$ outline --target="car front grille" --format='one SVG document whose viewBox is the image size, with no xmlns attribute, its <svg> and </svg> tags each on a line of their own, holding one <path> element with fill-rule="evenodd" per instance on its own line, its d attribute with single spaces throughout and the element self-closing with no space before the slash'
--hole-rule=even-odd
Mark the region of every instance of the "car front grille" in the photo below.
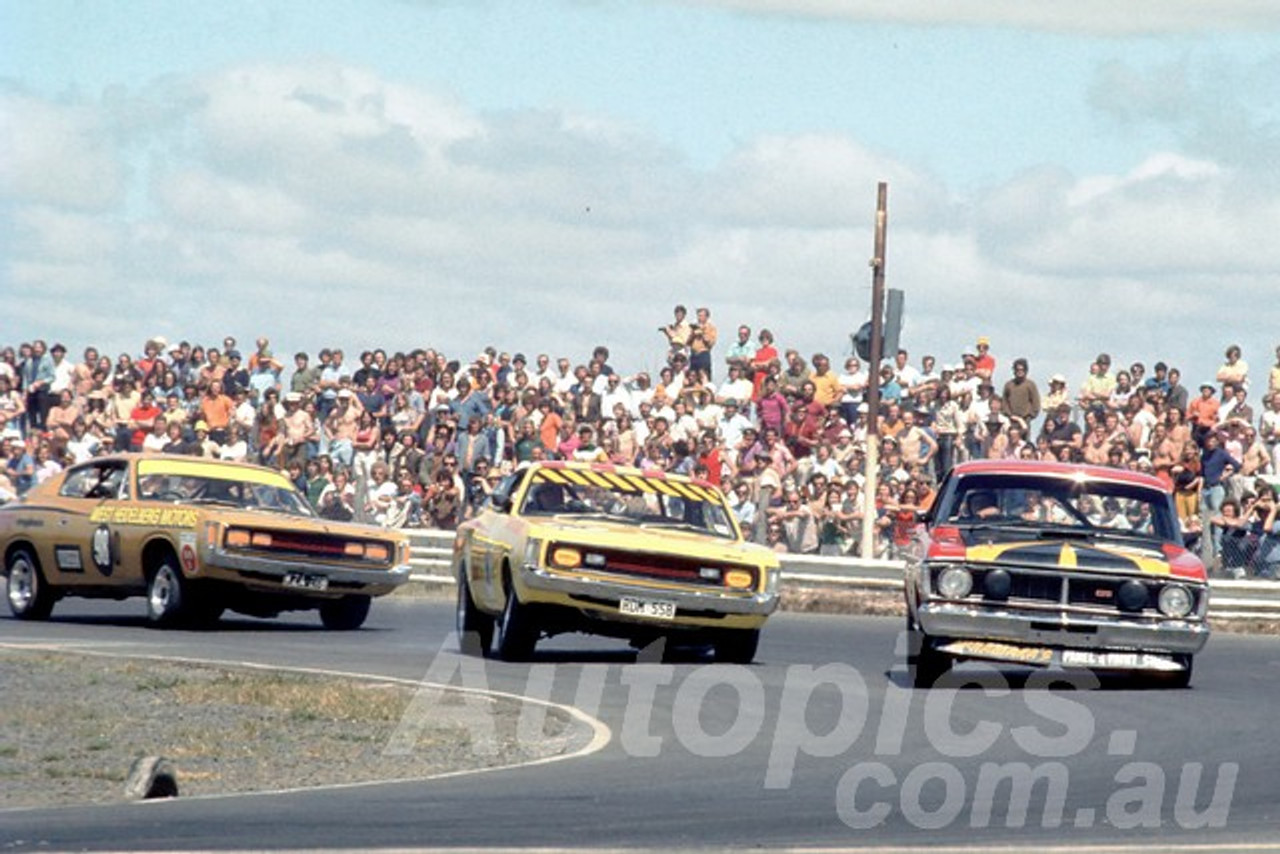
<svg viewBox="0 0 1280 854">
<path fill-rule="evenodd" d="M 562 546 L 579 551 L 584 555 L 582 569 L 723 589 L 739 589 L 745 592 L 753 591 L 759 586 L 756 567 L 702 560 L 669 554 L 658 554 L 557 543 L 551 543 L 548 548 L 549 555 Z M 723 579 L 731 570 L 750 573 L 751 583 L 747 588 L 727 588 Z"/>
</svg>

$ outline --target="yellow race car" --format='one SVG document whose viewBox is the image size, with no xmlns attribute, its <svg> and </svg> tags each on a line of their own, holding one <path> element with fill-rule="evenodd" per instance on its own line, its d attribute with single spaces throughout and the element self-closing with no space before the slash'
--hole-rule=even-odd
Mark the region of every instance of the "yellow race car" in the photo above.
<svg viewBox="0 0 1280 854">
<path fill-rule="evenodd" d="M 326 628 L 349 630 L 364 624 L 372 597 L 388 593 L 409 579 L 409 545 L 404 533 L 363 525 L 328 521 L 315 516 L 304 497 L 283 473 L 257 466 L 170 455 L 120 454 L 78 464 L 32 489 L 22 501 L 0 507 L 0 552 L 3 556 L 9 607 L 17 619 L 47 619 L 59 598 L 72 596 L 120 599 L 143 595 L 149 620 L 156 625 L 211 625 L 228 609 L 253 616 L 273 617 L 286 610 L 317 609 Z"/>
<path fill-rule="evenodd" d="M 485 655 L 492 646 L 502 660 L 527 660 L 540 637 L 575 631 L 626 638 L 639 648 L 659 639 L 711 645 L 718 660 L 748 664 L 755 656 L 762 626 L 778 604 L 779 562 L 772 551 L 746 542 L 721 491 L 709 483 L 677 475 L 592 463 L 557 461 L 531 464 L 502 479 L 475 518 L 458 527 L 452 558 L 458 584 L 457 629 L 464 652 Z"/>
</svg>

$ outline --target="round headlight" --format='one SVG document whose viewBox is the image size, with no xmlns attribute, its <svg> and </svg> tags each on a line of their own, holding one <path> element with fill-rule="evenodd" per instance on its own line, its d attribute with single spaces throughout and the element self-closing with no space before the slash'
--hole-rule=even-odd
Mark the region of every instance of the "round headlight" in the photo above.
<svg viewBox="0 0 1280 854">
<path fill-rule="evenodd" d="M 1148 599 L 1148 593 L 1146 585 L 1139 581 L 1130 579 L 1119 586 L 1116 592 L 1116 603 L 1120 610 L 1133 613 L 1142 611 L 1146 606 Z"/>
<path fill-rule="evenodd" d="M 1191 593 L 1186 587 L 1176 584 L 1172 584 L 1162 587 L 1158 597 L 1158 606 L 1160 611 L 1168 617 L 1185 617 L 1191 612 L 1194 600 Z"/>
<path fill-rule="evenodd" d="M 969 571 L 962 567 L 949 567 L 941 572 L 938 578 L 938 593 L 947 598 L 963 598 L 971 592 L 973 584 L 973 578 Z"/>
<path fill-rule="evenodd" d="M 993 600 L 1007 600 L 1010 594 L 1012 585 L 1012 580 L 1009 572 L 1002 569 L 996 569 L 986 572 L 982 583 L 983 591 L 985 598 Z"/>
</svg>

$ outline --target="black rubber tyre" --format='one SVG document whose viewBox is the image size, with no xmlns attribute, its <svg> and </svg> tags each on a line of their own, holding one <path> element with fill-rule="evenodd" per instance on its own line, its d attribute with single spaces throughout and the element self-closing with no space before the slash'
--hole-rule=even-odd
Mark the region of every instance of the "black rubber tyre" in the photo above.
<svg viewBox="0 0 1280 854">
<path fill-rule="evenodd" d="M 461 653 L 471 656 L 487 656 L 491 647 L 495 626 L 494 617 L 479 610 L 472 599 L 465 567 L 459 572 L 456 617 L 456 627 Z"/>
<path fill-rule="evenodd" d="M 753 661 L 758 650 L 760 635 L 760 629 L 726 631 L 717 638 L 713 644 L 715 658 L 718 663 L 749 664 Z"/>
<path fill-rule="evenodd" d="M 207 582 L 197 585 L 187 582 L 188 598 L 184 620 L 194 628 L 210 628 L 216 625 L 227 608 L 225 601 L 218 593 L 207 586 Z"/>
<path fill-rule="evenodd" d="M 367 618 L 371 604 L 371 597 L 364 595 L 348 595 L 339 599 L 323 601 L 319 610 L 322 623 L 326 629 L 337 631 L 352 631 L 360 628 Z"/>
<path fill-rule="evenodd" d="M 907 665 L 909 677 L 914 688 L 932 688 L 950 668 L 951 663 L 949 658 L 936 651 L 930 639 L 916 624 L 908 609 L 907 620 Z"/>
<path fill-rule="evenodd" d="M 539 631 L 527 606 L 521 603 L 513 585 L 509 582 L 503 611 L 498 623 L 497 632 L 497 656 L 505 661 L 527 661 L 532 655 L 539 635 Z"/>
<path fill-rule="evenodd" d="M 159 627 L 169 627 L 176 626 L 184 620 L 188 612 L 188 585 L 174 559 L 170 557 L 164 559 L 149 576 L 146 596 L 148 621 L 151 625 Z"/>
<path fill-rule="evenodd" d="M 49 619 L 57 595 L 44 578 L 37 561 L 26 548 L 13 551 L 7 563 L 6 593 L 11 613 L 16 619 L 36 621 Z"/>
</svg>

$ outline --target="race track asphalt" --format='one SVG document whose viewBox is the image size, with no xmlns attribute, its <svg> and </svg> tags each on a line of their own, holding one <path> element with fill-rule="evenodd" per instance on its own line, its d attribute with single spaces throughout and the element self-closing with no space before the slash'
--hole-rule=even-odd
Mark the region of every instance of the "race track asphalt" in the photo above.
<svg viewBox="0 0 1280 854">
<path fill-rule="evenodd" d="M 1216 634 L 1198 660 L 1189 690 L 1154 690 L 1084 675 L 1046 687 L 1025 671 L 966 665 L 960 690 L 911 691 L 896 649 L 902 641 L 898 619 L 779 614 L 767 626 L 757 663 L 747 668 L 710 665 L 693 650 L 675 664 L 637 663 L 633 652 L 613 641 L 572 635 L 543 643 L 533 665 L 470 660 L 465 682 L 519 695 L 549 687 L 550 699 L 575 705 L 607 724 L 610 741 L 592 754 L 547 765 L 417 782 L 117 805 L 0 812 L 0 850 L 368 849 L 397 847 L 715 848 L 1011 846 L 1027 850 L 1115 845 L 1155 851 L 1216 850 L 1233 844 L 1272 848 L 1279 814 L 1280 748 L 1272 737 L 1280 708 L 1280 639 Z M 312 614 L 267 621 L 232 617 L 210 632 L 155 631 L 141 624 L 142 603 L 62 602 L 48 624 L 0 620 L 0 643 L 301 667 L 411 679 L 458 671 L 449 603 L 397 598 L 377 602 L 363 631 L 326 633 Z"/>
</svg>

